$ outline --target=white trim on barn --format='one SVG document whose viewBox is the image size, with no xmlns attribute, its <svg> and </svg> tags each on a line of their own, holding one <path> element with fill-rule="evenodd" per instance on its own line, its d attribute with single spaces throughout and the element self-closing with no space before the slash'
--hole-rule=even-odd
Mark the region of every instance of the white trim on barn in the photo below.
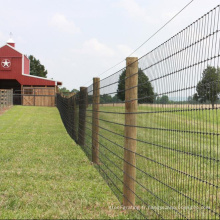
<svg viewBox="0 0 220 220">
<path fill-rule="evenodd" d="M 24 54 L 22 54 L 22 75 L 24 75 Z"/>
</svg>

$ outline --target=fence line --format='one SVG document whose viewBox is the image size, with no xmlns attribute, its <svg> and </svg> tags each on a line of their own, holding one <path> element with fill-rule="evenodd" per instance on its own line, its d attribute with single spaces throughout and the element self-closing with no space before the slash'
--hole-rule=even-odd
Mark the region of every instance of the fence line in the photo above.
<svg viewBox="0 0 220 220">
<path fill-rule="evenodd" d="M 184 29 L 156 48 L 137 60 L 136 58 L 127 58 L 127 66 L 103 80 L 95 78 L 92 85 L 88 87 L 81 87 L 80 92 L 69 98 L 57 95 L 57 106 L 66 129 L 69 134 L 82 148 L 111 188 L 121 203 L 127 208 L 132 207 L 140 214 L 140 218 L 191 219 L 220 219 L 220 173 L 219 129 L 220 117 L 220 70 L 219 66 L 220 48 L 220 5 L 213 9 Z"/>
<path fill-rule="evenodd" d="M 12 88 L 11 90 L 6 90 L 0 89 L 0 111 L 5 109 L 5 108 L 9 107 L 13 105 L 13 92 Z"/>
</svg>

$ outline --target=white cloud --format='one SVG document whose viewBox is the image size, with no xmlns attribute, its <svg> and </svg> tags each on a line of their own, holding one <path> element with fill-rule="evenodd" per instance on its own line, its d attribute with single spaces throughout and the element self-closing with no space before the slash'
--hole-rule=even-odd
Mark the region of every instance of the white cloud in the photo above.
<svg viewBox="0 0 220 220">
<path fill-rule="evenodd" d="M 115 51 L 106 45 L 100 42 L 95 38 L 93 38 L 89 40 L 84 42 L 82 48 L 80 49 L 76 49 L 72 51 L 81 54 L 91 55 L 94 56 L 111 57 L 115 55 Z"/>
<path fill-rule="evenodd" d="M 144 54 L 139 53 L 139 51 L 134 52 L 134 49 L 130 48 L 128 45 L 120 44 L 121 45 L 117 45 L 117 53 L 119 56 L 119 58 L 125 58 L 129 56 L 133 57 L 137 57 L 139 58 Z"/>
<path fill-rule="evenodd" d="M 124 44 L 115 45 L 114 49 L 112 46 L 112 48 L 105 44 L 101 43 L 98 39 L 94 38 L 91 39 L 84 42 L 81 49 L 73 49 L 72 52 L 82 55 L 88 55 L 93 57 L 102 57 L 104 58 L 109 57 L 121 59 L 125 58 L 134 51 L 128 46 Z M 138 54 L 133 54 L 133 56 L 137 55 Z"/>
<path fill-rule="evenodd" d="M 155 23 L 155 17 L 153 18 L 147 15 L 150 13 L 144 8 L 139 5 L 135 0 L 121 0 L 118 6 L 124 9 L 128 14 L 130 16 L 136 19 L 138 18 L 139 19 L 147 23 Z"/>
<path fill-rule="evenodd" d="M 58 14 L 55 14 L 51 19 L 50 18 L 49 25 L 58 29 L 59 31 L 73 34 L 81 33 L 80 28 L 79 28 L 75 25 L 73 21 L 66 20 L 68 19 L 62 14 L 56 13 Z"/>
<path fill-rule="evenodd" d="M 124 56 L 128 56 L 131 52 L 132 54 L 132 52 L 131 48 L 126 45 L 120 44 L 121 45 L 117 45 L 117 47 L 121 55 L 122 54 Z"/>
</svg>

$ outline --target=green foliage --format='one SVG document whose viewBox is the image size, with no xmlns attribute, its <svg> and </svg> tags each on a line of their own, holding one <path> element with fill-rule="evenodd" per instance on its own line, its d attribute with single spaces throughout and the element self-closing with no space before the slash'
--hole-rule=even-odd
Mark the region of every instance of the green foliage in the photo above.
<svg viewBox="0 0 220 220">
<path fill-rule="evenodd" d="M 76 89 L 72 89 L 71 92 L 72 93 L 78 93 L 80 91 Z"/>
<path fill-rule="evenodd" d="M 164 104 L 168 104 L 169 102 L 169 97 L 166 95 L 161 96 L 163 97 L 157 97 L 156 103 Z"/>
<path fill-rule="evenodd" d="M 65 94 L 68 95 L 68 93 L 77 93 L 80 91 L 76 89 L 72 89 L 71 91 L 65 87 L 61 87 L 63 88 L 59 88 L 59 92 L 62 93 L 63 93 L 64 96 Z"/>
<path fill-rule="evenodd" d="M 62 93 L 69 93 L 70 91 L 65 87 L 61 87 L 63 88 L 59 88 L 59 92 Z"/>
<path fill-rule="evenodd" d="M 214 104 L 218 99 L 218 98 L 220 91 L 220 68 L 218 67 L 216 68 L 212 66 L 207 66 L 206 70 L 205 68 L 202 74 L 202 78 L 198 83 L 196 87 L 197 94 L 196 92 L 193 97 L 193 98 L 195 101 L 199 101 L 202 103 L 209 101 L 211 102 L 213 108 L 214 108 Z"/>
<path fill-rule="evenodd" d="M 139 67 L 138 72 L 138 103 L 153 103 L 155 96 L 154 98 L 154 93 L 153 88 L 149 80 L 149 79 L 141 69 Z M 126 70 L 124 70 L 120 76 L 119 78 L 119 82 L 117 91 L 117 95 L 120 100 L 124 101 L 125 99 L 125 82 Z"/>
<path fill-rule="evenodd" d="M 31 55 L 28 57 L 30 61 L 30 75 L 33 75 L 41 77 L 47 78 L 47 71 L 44 66 L 44 65 L 41 64 L 39 60 L 38 60 L 32 55 Z"/>
<path fill-rule="evenodd" d="M 92 104 L 93 102 L 93 95 L 88 95 L 87 98 L 88 104 Z"/>
<path fill-rule="evenodd" d="M 100 103 L 104 104 L 105 103 L 113 103 L 118 102 L 118 98 L 117 95 L 113 96 L 113 97 L 107 94 L 103 94 L 105 95 L 100 95 Z"/>
<path fill-rule="evenodd" d="M 193 96 L 188 96 L 187 101 L 183 102 L 182 101 L 182 105 L 184 103 L 192 104 L 196 104 L 198 101 L 198 97 L 196 92 Z"/>
<path fill-rule="evenodd" d="M 119 102 L 120 101 L 117 95 L 116 93 L 116 95 L 112 97 L 112 102 L 115 103 Z"/>
<path fill-rule="evenodd" d="M 100 97 L 100 103 L 111 103 L 112 101 L 112 97 L 110 95 L 106 94 L 102 95 Z"/>
<path fill-rule="evenodd" d="M 193 96 L 193 100 L 196 101 L 200 100 L 199 99 L 199 97 L 197 93 L 196 92 Z"/>
<path fill-rule="evenodd" d="M 187 98 L 188 102 L 190 102 L 194 99 L 193 98 L 192 96 L 188 96 L 188 100 Z"/>
<path fill-rule="evenodd" d="M 110 103 L 117 103 L 119 101 L 117 95 L 113 96 L 113 97 L 107 94 L 103 94 L 105 95 L 100 95 L 100 102 L 101 104 Z M 88 95 L 88 104 L 92 104 L 93 100 L 93 95 Z"/>
</svg>

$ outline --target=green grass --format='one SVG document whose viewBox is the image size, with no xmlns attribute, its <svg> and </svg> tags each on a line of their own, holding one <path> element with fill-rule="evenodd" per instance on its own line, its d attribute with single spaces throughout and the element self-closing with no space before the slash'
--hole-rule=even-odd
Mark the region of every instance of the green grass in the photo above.
<svg viewBox="0 0 220 220">
<path fill-rule="evenodd" d="M 74 143 L 65 130 L 60 118 L 59 114 L 56 108 L 39 107 L 29 107 L 15 106 L 0 116 L 0 219 L 65 219 L 69 218 L 74 219 L 100 219 L 113 218 L 118 219 L 137 218 L 136 213 L 131 214 L 116 210 L 109 209 L 109 206 L 119 206 L 120 204 L 100 175 L 85 155 L 81 148 Z"/>
<path fill-rule="evenodd" d="M 181 110 L 180 106 L 176 108 L 147 106 L 139 106 L 139 111 L 147 114 L 137 114 L 137 125 L 145 128 L 137 128 L 137 153 L 143 156 L 136 155 L 137 172 L 136 195 L 136 205 L 144 206 L 146 210 L 142 210 L 143 214 L 150 218 L 158 218 L 158 213 L 167 219 L 191 218 L 208 219 L 218 219 L 220 214 L 217 215 L 202 206 L 208 207 L 214 212 L 219 213 L 220 189 L 220 162 L 219 135 L 220 113 L 219 109 L 210 110 L 206 109 L 194 111 L 170 111 L 173 110 Z M 100 167 L 105 171 L 101 173 L 104 176 L 109 175 L 106 179 L 114 192 L 119 196 L 121 202 L 123 198 L 123 170 L 123 155 L 124 137 L 124 115 L 104 113 L 100 113 L 100 118 L 108 121 L 100 121 L 100 157 L 101 163 Z M 125 112 L 123 107 L 109 107 L 102 106 L 100 109 L 107 112 Z M 91 125 L 87 122 L 87 145 L 91 147 Z M 148 208 L 149 205 L 154 207 L 151 209 Z M 87 121 L 92 119 L 87 116 Z M 112 134 L 113 131 L 120 135 Z M 114 124 L 114 122 L 115 122 L 123 125 Z M 114 181 L 114 185 L 110 180 Z"/>
<path fill-rule="evenodd" d="M 116 206 L 120 205 L 113 192 L 122 200 L 123 182 L 123 161 L 117 157 L 123 158 L 123 150 L 124 138 L 118 135 L 124 135 L 124 126 L 100 121 L 100 126 L 108 130 L 100 129 L 100 156 L 101 164 L 95 168 L 88 159 L 80 147 L 76 145 L 66 133 L 56 108 L 32 107 L 15 106 L 0 117 L 0 219 L 41 218 L 64 218 L 101 219 L 105 218 L 126 219 L 136 219 L 141 217 L 135 212 L 126 213 L 122 211 L 109 209 L 109 206 Z M 201 207 L 200 203 L 219 213 L 220 189 L 220 163 L 215 161 L 220 159 L 219 139 L 220 110 L 205 110 L 189 111 L 164 112 L 141 114 L 137 116 L 137 125 L 147 128 L 138 128 L 138 136 L 137 153 L 145 157 L 136 156 L 137 174 L 136 195 L 136 205 L 143 206 L 141 212 L 149 218 L 156 219 L 159 214 L 168 219 L 178 219 L 183 217 L 175 211 L 166 208 L 172 207 L 188 218 L 210 219 L 219 218 L 215 214 Z M 124 115 L 100 113 L 100 118 L 112 122 L 124 124 Z M 87 123 L 85 152 L 91 159 L 91 124 Z M 150 112 L 168 110 L 182 110 L 179 108 L 175 108 L 144 106 L 139 106 L 139 111 Z M 123 107 L 104 107 L 100 109 L 104 111 L 125 112 Z M 112 192 L 97 171 L 105 170 L 101 174 L 112 189 Z M 214 187 L 209 183 L 219 186 Z M 118 134 L 112 134 L 111 130 Z M 91 118 L 87 117 L 88 123 Z M 144 171 L 147 175 L 140 171 Z"/>
</svg>

